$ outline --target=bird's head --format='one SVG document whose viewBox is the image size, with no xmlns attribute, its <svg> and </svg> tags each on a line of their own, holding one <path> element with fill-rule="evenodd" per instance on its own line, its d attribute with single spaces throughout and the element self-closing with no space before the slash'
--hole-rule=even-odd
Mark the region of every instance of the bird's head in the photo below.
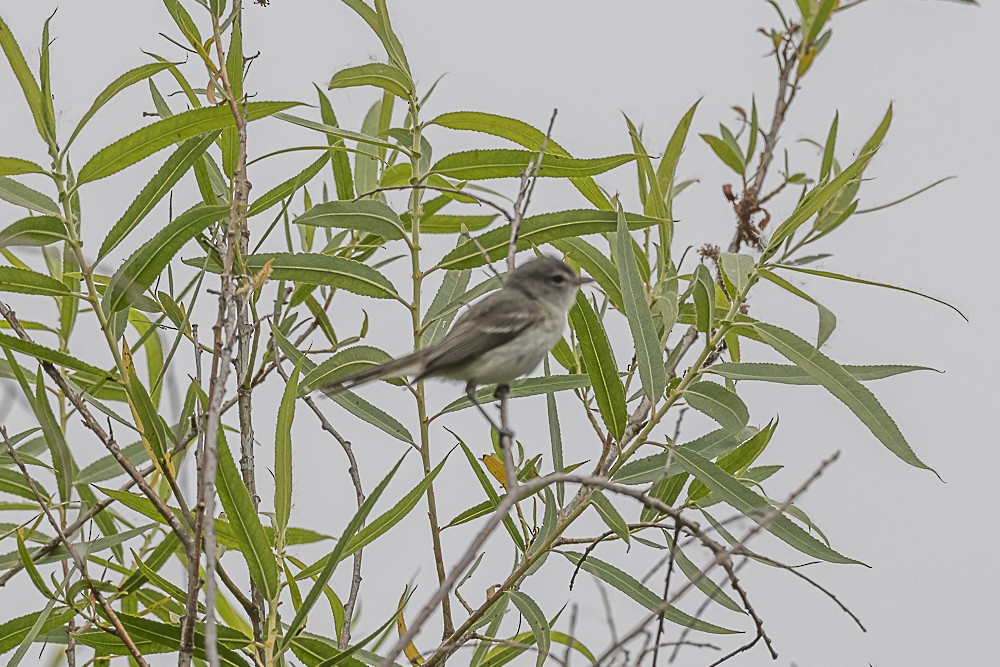
<svg viewBox="0 0 1000 667">
<path fill-rule="evenodd" d="M 532 259 L 515 268 L 507 277 L 504 286 L 518 289 L 543 302 L 557 307 L 563 311 L 568 311 L 574 302 L 578 291 L 581 285 L 593 282 L 591 278 L 578 276 L 569 265 L 558 259 L 547 256 L 541 256 Z"/>
</svg>

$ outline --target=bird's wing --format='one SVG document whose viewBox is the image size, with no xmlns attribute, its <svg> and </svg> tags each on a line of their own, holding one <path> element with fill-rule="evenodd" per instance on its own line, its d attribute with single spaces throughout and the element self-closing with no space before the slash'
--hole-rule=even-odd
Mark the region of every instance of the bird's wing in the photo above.
<svg viewBox="0 0 1000 667">
<path fill-rule="evenodd" d="M 442 340 L 436 345 L 425 350 L 426 355 L 424 368 L 417 379 L 431 375 L 436 371 L 464 363 L 487 351 L 513 340 L 538 321 L 542 314 L 539 308 L 533 301 L 525 299 L 523 295 L 504 290 L 500 290 L 473 305 L 460 317 Z"/>
</svg>

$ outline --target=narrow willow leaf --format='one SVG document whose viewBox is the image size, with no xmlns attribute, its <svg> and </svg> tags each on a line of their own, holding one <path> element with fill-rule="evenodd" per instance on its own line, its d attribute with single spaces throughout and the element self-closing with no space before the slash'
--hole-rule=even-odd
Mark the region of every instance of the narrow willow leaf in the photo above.
<svg viewBox="0 0 1000 667">
<path fill-rule="evenodd" d="M 765 381 L 783 384 L 800 385 L 815 385 L 819 383 L 814 377 L 798 366 L 767 363 L 742 363 L 722 362 L 708 367 L 706 371 L 733 380 Z M 873 365 L 867 366 L 845 365 L 841 367 L 855 379 L 862 382 L 882 379 L 905 373 L 924 370 L 937 372 L 934 368 L 911 365 Z"/>
<path fill-rule="evenodd" d="M 682 117 L 669 140 L 657 169 L 656 175 L 661 191 L 664 195 L 666 217 L 669 219 L 673 217 L 672 204 L 675 194 L 676 169 L 691 125 L 700 100 L 698 100 Z"/>
<path fill-rule="evenodd" d="M 818 186 L 805 195 L 793 212 L 775 231 L 762 258 L 764 262 L 774 255 L 786 238 L 795 232 L 800 226 L 817 212 L 843 188 L 860 175 L 879 148 L 889 128 L 892 118 L 892 109 L 891 104 L 880 125 L 859 153 L 858 158 L 833 179 L 826 183 Z"/>
<path fill-rule="evenodd" d="M 338 200 L 349 200 L 354 198 L 353 178 L 347 153 L 342 150 L 332 150 L 331 155 L 331 163 Z M 338 127 L 338 122 L 332 106 L 328 97 L 322 89 L 316 86 L 320 106 L 321 118 L 324 125 L 334 128 Z M 344 141 L 331 135 L 327 135 L 328 144 L 335 149 L 340 149 L 345 146 Z"/>
<path fill-rule="evenodd" d="M 0 176 L 0 199 L 21 207 L 40 213 L 58 218 L 61 214 L 59 206 L 49 197 L 33 189 L 5 176 Z"/>
<path fill-rule="evenodd" d="M 736 434 L 746 427 L 749 419 L 748 409 L 742 400 L 733 392 L 721 385 L 705 381 L 700 381 L 694 383 L 684 390 L 684 396 L 689 406 L 708 416 L 720 424 L 727 433 Z"/>
<path fill-rule="evenodd" d="M 544 508 L 542 526 L 534 536 L 528 551 L 529 556 L 552 546 L 548 543 L 555 533 L 559 518 L 559 507 L 550 486 L 543 488 Z M 544 562 L 545 558 L 539 558 L 531 568 L 526 572 L 525 577 L 529 576 Z"/>
<path fill-rule="evenodd" d="M 119 620 L 134 640 L 143 642 L 143 652 L 153 654 L 175 651 L 181 640 L 181 628 L 179 623 L 164 623 L 146 618 L 118 612 Z M 220 664 L 226 667 L 248 667 L 249 663 L 236 652 L 235 648 L 246 644 L 247 638 L 236 631 L 220 625 L 217 629 L 219 637 L 217 650 Z M 204 644 L 205 640 L 203 629 L 195 628 L 194 655 L 200 660 L 205 660 Z M 118 637 L 101 632 L 98 636 L 105 635 L 119 644 L 119 654 L 128 654 Z"/>
<path fill-rule="evenodd" d="M 721 266 L 723 271 L 736 290 L 738 294 L 742 294 L 746 289 L 755 266 L 754 260 L 751 256 L 740 253 L 722 253 L 720 257 Z M 736 295 L 729 295 L 735 298 Z"/>
<path fill-rule="evenodd" d="M 918 291 L 913 290 L 885 283 L 866 280 L 833 272 L 807 268 L 799 266 L 794 266 L 787 264 L 776 265 L 777 268 L 785 269 L 811 275 L 860 284 L 879 287 L 907 293 L 922 297 L 948 307 L 968 322 L 968 318 L 957 308 L 946 302 Z"/>
<path fill-rule="evenodd" d="M 256 510 L 244 484 L 225 438 L 224 432 L 220 429 L 218 443 L 218 482 L 217 486 L 219 497 L 245 560 L 251 577 L 258 586 L 266 599 L 273 600 L 278 592 L 278 577 L 275 559 Z"/>
<path fill-rule="evenodd" d="M 253 254 L 244 258 L 247 270 L 251 274 L 258 273 L 268 261 L 272 270 L 271 280 L 286 280 L 311 285 L 323 285 L 341 289 L 365 296 L 388 299 L 399 299 L 398 295 L 392 283 L 376 270 L 358 261 L 317 253 L 296 253 L 278 252 Z M 204 268 L 213 273 L 221 273 L 222 266 L 211 258 L 200 257 L 184 260 L 187 265 Z"/>
<path fill-rule="evenodd" d="M 462 449 L 465 456 L 477 479 L 494 508 L 500 504 L 500 497 L 492 484 L 487 478 L 483 470 L 475 456 L 463 440 L 454 433 L 450 431 L 449 432 L 455 437 Z M 524 540 L 514 524 L 510 516 L 505 516 L 502 521 L 505 528 L 514 543 L 522 553 L 526 550 Z"/>
<path fill-rule="evenodd" d="M 824 148 L 821 164 L 819 178 L 821 182 L 828 180 L 831 172 L 834 161 L 835 150 L 839 120 L 839 112 L 835 112 L 835 116 L 830 128 Z"/>
<path fill-rule="evenodd" d="M 157 232 L 122 264 L 111 278 L 104 296 L 103 304 L 106 312 L 113 313 L 131 306 L 152 284 L 185 243 L 200 233 L 210 225 L 229 214 L 229 206 L 210 206 L 198 205 L 181 214 Z"/>
<path fill-rule="evenodd" d="M 575 390 L 591 386 L 591 377 L 587 375 L 576 374 L 574 375 L 552 375 L 545 377 L 524 378 L 513 381 L 510 385 L 510 398 L 517 398 L 542 394 L 550 395 L 560 391 Z M 466 397 L 462 397 L 454 401 L 441 410 L 440 415 L 468 408 L 474 404 Z M 486 404 L 493 400 L 494 387 L 488 387 L 477 390 L 476 399 L 481 405 Z"/>
<path fill-rule="evenodd" d="M 61 219 L 54 216 L 32 216 L 16 221 L 0 231 L 0 249 L 21 246 L 44 246 L 66 239 L 65 228 Z"/>
<path fill-rule="evenodd" d="M 283 121 L 320 132 L 335 138 L 351 140 L 362 144 L 397 150 L 409 155 L 409 150 L 394 143 L 365 134 L 342 129 L 338 127 L 301 118 L 285 113 L 275 113 L 274 117 Z"/>
<path fill-rule="evenodd" d="M 469 232 L 481 231 L 492 224 L 498 216 L 494 215 L 456 215 L 440 214 L 423 217 L 420 222 L 420 234 L 459 234 L 464 231 Z"/>
<path fill-rule="evenodd" d="M 0 348 L 25 354 L 41 361 L 51 362 L 56 365 L 73 370 L 91 374 L 100 378 L 112 378 L 113 376 L 103 370 L 79 360 L 67 354 L 41 345 L 36 343 L 0 333 Z"/>
<path fill-rule="evenodd" d="M 521 121 L 515 119 L 488 113 L 463 111 L 442 114 L 429 123 L 457 130 L 476 131 L 503 138 L 534 151 L 540 151 L 544 145 L 545 155 L 557 155 L 563 157 L 572 157 L 568 152 L 550 137 L 546 138 L 545 133 Z M 610 202 L 590 176 L 570 178 L 576 188 L 596 207 L 601 210 L 613 210 Z M 546 159 L 542 156 L 543 165 Z"/>
<path fill-rule="evenodd" d="M 693 276 L 693 295 L 695 306 L 697 327 L 699 331 L 709 334 L 714 326 L 715 296 L 715 284 L 707 267 L 703 264 L 698 264 Z"/>
<path fill-rule="evenodd" d="M 596 510 L 606 525 L 622 540 L 628 545 L 630 542 L 630 532 L 627 524 L 621 515 L 610 501 L 599 489 L 592 494 L 591 500 Z"/>
<path fill-rule="evenodd" d="M 569 313 L 570 323 L 579 341 L 580 353 L 586 365 L 601 416 L 611 435 L 617 440 L 623 436 L 627 421 L 627 412 L 624 388 L 621 382 L 608 337 L 599 317 L 583 294 L 578 292 L 576 303 Z"/>
<path fill-rule="evenodd" d="M 45 438 L 46 443 L 51 454 L 53 467 L 61 502 L 66 502 L 71 498 L 76 467 L 71 454 L 61 426 L 54 413 L 49 403 L 45 388 L 44 376 L 40 367 L 37 371 L 34 396 L 31 401 L 31 405 Z"/>
<path fill-rule="evenodd" d="M 500 178 L 516 178 L 526 171 L 530 163 L 537 159 L 537 153 L 533 151 L 510 149 L 488 149 L 453 153 L 442 158 L 433 165 L 432 172 L 446 177 L 464 181 Z M 637 156 L 625 154 L 601 158 L 583 159 L 548 154 L 543 157 L 541 168 L 537 174 L 541 177 L 573 177 L 594 176 L 631 162 Z"/>
<path fill-rule="evenodd" d="M 738 478 L 742 477 L 750 466 L 764 450 L 769 442 L 776 428 L 776 422 L 771 422 L 734 450 L 719 458 L 716 465 L 725 472 Z M 710 489 L 701 482 L 695 478 L 689 487 L 687 496 L 688 502 L 698 501 L 710 493 Z"/>
<path fill-rule="evenodd" d="M 705 141 L 724 164 L 732 169 L 736 174 L 743 175 L 746 169 L 746 166 L 742 155 L 740 151 L 733 148 L 729 143 L 724 140 L 714 136 L 706 134 L 700 134 L 701 138 Z"/>
<path fill-rule="evenodd" d="M 357 345 L 337 351 L 327 359 L 307 372 L 298 388 L 298 395 L 302 396 L 323 385 L 334 382 L 340 378 L 370 366 L 379 364 L 391 359 L 390 355 L 381 349 L 366 345 Z"/>
<path fill-rule="evenodd" d="M 571 562 L 627 595 L 650 611 L 658 612 L 663 600 L 633 577 L 610 564 L 589 555 L 584 559 L 581 553 L 566 551 L 561 553 Z M 665 619 L 678 625 L 713 634 L 732 634 L 736 632 L 693 617 L 671 606 L 666 606 L 662 613 Z"/>
<path fill-rule="evenodd" d="M 887 448 L 905 462 L 915 467 L 934 471 L 916 456 L 893 420 L 871 392 L 842 367 L 793 333 L 775 326 L 758 322 L 753 325 L 753 331 L 767 344 L 806 372 L 847 406 Z"/>
<path fill-rule="evenodd" d="M 431 345 L 440 340 L 448 330 L 458 311 L 455 311 L 448 315 L 440 315 L 445 308 L 458 297 L 465 293 L 471 280 L 472 270 L 445 271 L 444 278 L 421 323 L 422 328 L 421 339 L 423 346 Z"/>
<path fill-rule="evenodd" d="M 810 535 L 782 514 L 774 511 L 766 499 L 753 492 L 709 460 L 692 452 L 677 448 L 674 453 L 677 463 L 699 480 L 720 498 L 750 519 L 760 524 L 763 528 L 791 546 L 805 554 L 828 562 L 850 564 L 861 564 L 860 562 L 841 555 Z"/>
<path fill-rule="evenodd" d="M 345 558 L 370 544 L 387 532 L 407 516 L 419 502 L 442 469 L 447 461 L 447 456 L 409 492 L 390 509 L 362 528 L 349 541 L 341 558 Z"/>
<path fill-rule="evenodd" d="M 590 277 L 594 278 L 613 306 L 621 312 L 625 312 L 624 300 L 619 282 L 618 270 L 609 257 L 610 253 L 599 249 L 581 238 L 569 237 L 552 241 L 551 244 L 566 255 L 568 259 L 580 266 Z"/>
<path fill-rule="evenodd" d="M 335 571 L 337 565 L 341 560 L 350 541 L 361 528 L 376 503 L 403 462 L 402 457 L 370 494 L 347 525 L 331 553 L 322 559 L 325 564 L 317 579 L 289 624 L 278 646 L 279 654 L 287 649 L 291 641 L 304 626 L 306 618 Z"/>
<path fill-rule="evenodd" d="M 0 655 L 12 650 L 19 645 L 32 629 L 36 620 L 44 610 L 40 610 L 33 613 L 11 619 L 0 625 Z M 44 635 L 65 625 L 75 614 L 75 610 L 66 608 L 50 612 L 45 622 L 38 631 L 38 635 Z M 0 29 L 5 29 L 5 26 L 0 26 Z"/>
<path fill-rule="evenodd" d="M 399 216 L 386 204 L 373 200 L 360 200 L 358 201 L 334 201 L 317 204 L 295 219 L 295 223 L 319 227 L 347 229 L 372 233 L 387 239 L 399 240 L 405 238 L 406 234 Z"/>
<path fill-rule="evenodd" d="M 298 380 L 301 368 L 301 360 L 289 376 L 278 409 L 275 439 L 275 458 L 274 469 L 275 483 L 274 500 L 276 533 L 279 537 L 279 542 L 284 543 L 283 536 L 288 524 L 292 501 L 292 440 L 291 431 L 297 395 Z"/>
<path fill-rule="evenodd" d="M 542 214 L 524 219 L 519 233 L 518 250 L 561 239 L 599 233 L 614 232 L 617 228 L 617 213 L 610 211 L 600 211 L 581 209 Z M 482 246 L 491 262 L 505 257 L 510 239 L 510 228 L 508 224 L 486 232 L 475 239 L 462 244 L 447 254 L 439 263 L 439 267 L 448 269 L 471 268 L 481 266 L 486 262 L 478 246 Z M 640 229 L 658 224 L 657 219 L 626 213 L 625 217 L 630 230 Z"/>
<path fill-rule="evenodd" d="M 50 598 L 45 608 L 40 612 L 29 630 L 23 638 L 20 644 L 8 663 L 8 667 L 17 667 L 34 642 L 45 626 L 58 600 L 49 596 Z"/>
<path fill-rule="evenodd" d="M 277 185 L 253 201 L 247 213 L 248 218 L 257 215 L 271 208 L 291 196 L 301 188 L 308 184 L 320 171 L 330 159 L 330 153 L 325 153 L 319 158 L 296 175 Z"/>
<path fill-rule="evenodd" d="M 653 405 L 662 397 L 666 383 L 666 373 L 663 361 L 663 348 L 655 328 L 643 281 L 638 270 L 632 240 L 623 211 L 619 204 L 618 211 L 618 224 L 615 245 L 615 258 L 618 268 L 625 310 L 633 340 L 637 365 L 644 393 Z"/>
<path fill-rule="evenodd" d="M 411 100 L 415 95 L 414 86 L 408 75 L 401 69 L 393 65 L 384 63 L 369 63 L 364 65 L 346 68 L 335 73 L 328 84 L 329 89 L 334 89 L 364 86 L 373 86 L 387 91 L 405 100 Z"/>
<path fill-rule="evenodd" d="M 227 105 L 193 109 L 157 121 L 118 140 L 94 154 L 80 170 L 77 180 L 78 185 L 104 178 L 118 172 L 171 145 L 208 132 L 219 131 L 235 123 L 232 113 Z M 295 102 L 249 102 L 246 106 L 247 121 L 253 121 L 299 105 Z"/>
<path fill-rule="evenodd" d="M 29 68 L 21 50 L 10 29 L 0 17 L 0 45 L 13 72 L 20 86 L 41 138 L 54 141 L 54 137 L 51 137 L 44 118 L 42 95 L 38 84 Z"/>
<path fill-rule="evenodd" d="M 537 650 L 536 667 L 542 667 L 546 660 L 551 646 L 551 629 L 547 620 L 537 603 L 523 592 L 517 591 L 508 591 L 507 594 L 520 612 L 523 618 L 527 621 L 538 648 Z"/>
<path fill-rule="evenodd" d="M 210 132 L 183 142 L 143 188 L 105 238 L 98 253 L 98 259 L 103 258 L 125 239 L 128 235 L 196 162 L 200 161 L 207 148 L 212 145 L 219 136 L 219 132 Z"/>
<path fill-rule="evenodd" d="M 92 485 L 105 481 L 126 473 L 119 464 L 110 454 L 98 459 L 79 471 L 75 480 L 76 485 Z M 145 458 L 145 449 L 141 441 L 137 441 L 121 449 L 123 456 L 134 465 L 140 464 Z"/>
<path fill-rule="evenodd" d="M 4 157 L 0 156 L 0 176 L 5 176 L 34 173 L 46 173 L 42 167 L 28 160 L 12 157 Z"/>
<path fill-rule="evenodd" d="M 66 143 L 67 147 L 71 145 L 81 130 L 101 108 L 121 91 L 135 84 L 145 80 L 164 70 L 177 66 L 180 63 L 173 63 L 165 61 L 145 64 L 124 73 L 109 84 L 95 99 L 91 106 L 83 115 Z"/>
<path fill-rule="evenodd" d="M 47 275 L 26 269 L 4 266 L 0 266 L 0 291 L 18 293 L 32 294 L 43 296 L 70 296 L 71 292 L 64 283 Z"/>
<path fill-rule="evenodd" d="M 664 536 L 670 549 L 672 549 L 673 559 L 679 570 L 700 590 L 711 600 L 737 613 L 746 614 L 745 610 L 708 576 L 703 576 L 700 568 L 691 561 L 680 547 L 675 545 L 668 531 L 664 531 Z"/>
<path fill-rule="evenodd" d="M 800 298 L 813 304 L 817 308 L 819 316 L 819 324 L 816 348 L 821 348 L 832 334 L 836 327 L 837 319 L 835 314 L 805 292 L 781 277 L 766 269 L 761 269 L 758 274 L 764 278 Z"/>
</svg>

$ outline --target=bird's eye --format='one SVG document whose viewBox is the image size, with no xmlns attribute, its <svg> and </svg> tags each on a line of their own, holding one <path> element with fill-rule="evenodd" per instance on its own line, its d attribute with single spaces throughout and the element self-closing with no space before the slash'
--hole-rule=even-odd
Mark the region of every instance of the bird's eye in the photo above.
<svg viewBox="0 0 1000 667">
<path fill-rule="evenodd" d="M 557 274 L 552 276 L 551 280 L 553 284 L 560 285 L 564 284 L 566 281 L 565 275 Z"/>
</svg>

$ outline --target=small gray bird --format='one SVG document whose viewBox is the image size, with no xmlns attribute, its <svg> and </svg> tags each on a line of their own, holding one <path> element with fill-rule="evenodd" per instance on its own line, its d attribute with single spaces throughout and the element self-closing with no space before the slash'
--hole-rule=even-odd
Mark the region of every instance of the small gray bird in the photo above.
<svg viewBox="0 0 1000 667">
<path fill-rule="evenodd" d="M 591 278 L 578 276 L 566 263 L 553 257 L 541 256 L 527 261 L 506 275 L 502 288 L 472 305 L 438 343 L 341 378 L 323 388 L 327 392 L 354 388 L 370 381 L 394 377 L 413 376 L 415 382 L 431 377 L 440 377 L 466 382 L 466 395 L 482 410 L 475 398 L 476 386 L 491 384 L 505 385 L 535 369 L 560 339 L 580 285 L 592 282 Z"/>
</svg>

